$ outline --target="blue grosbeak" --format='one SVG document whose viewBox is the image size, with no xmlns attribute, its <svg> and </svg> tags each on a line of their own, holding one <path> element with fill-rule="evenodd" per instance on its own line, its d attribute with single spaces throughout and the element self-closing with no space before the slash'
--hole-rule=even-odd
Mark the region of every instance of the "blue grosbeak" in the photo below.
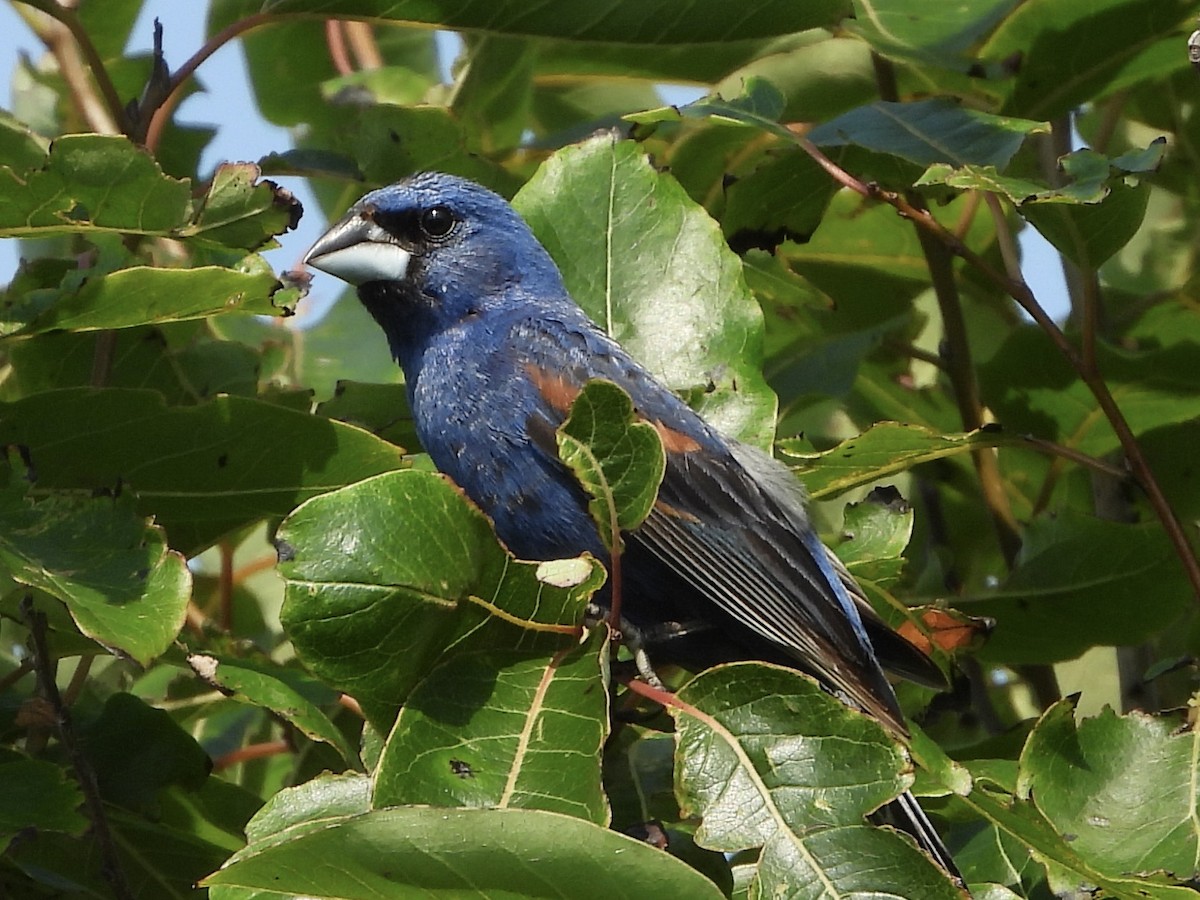
<svg viewBox="0 0 1200 900">
<path fill-rule="evenodd" d="M 474 182 L 429 172 L 367 194 L 311 248 L 304 262 L 357 286 L 359 297 L 383 329 L 405 376 L 416 431 L 435 464 L 492 518 L 497 534 L 519 558 L 542 560 L 575 556 L 586 550 L 604 560 L 608 556 L 587 510 L 587 496 L 558 456 L 554 434 L 581 388 L 592 378 L 610 379 L 631 395 L 637 414 L 657 427 L 667 454 L 666 471 L 652 513 L 626 540 L 622 613 L 642 634 L 653 657 L 700 667 L 740 658 L 778 662 L 809 672 L 845 702 L 872 715 L 901 738 L 908 732 L 884 667 L 924 683 L 943 684 L 940 672 L 923 654 L 888 628 L 869 606 L 851 577 L 810 528 L 798 483 L 788 470 L 763 452 L 723 437 L 592 323 L 571 298 L 552 259 L 507 202 Z M 891 819 L 909 832 L 951 873 L 954 864 L 916 802 L 908 793 L 892 806 Z"/>
</svg>

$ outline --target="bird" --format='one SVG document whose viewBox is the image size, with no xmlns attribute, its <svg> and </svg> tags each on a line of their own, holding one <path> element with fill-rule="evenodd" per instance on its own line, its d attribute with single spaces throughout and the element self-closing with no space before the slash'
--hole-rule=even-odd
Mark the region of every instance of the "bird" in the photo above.
<svg viewBox="0 0 1200 900">
<path fill-rule="evenodd" d="M 921 683 L 944 687 L 943 674 L 927 656 L 888 627 L 872 608 L 848 571 L 819 539 L 807 516 L 802 487 L 789 469 L 766 452 L 720 434 L 587 317 L 568 292 L 557 265 L 513 207 L 501 196 L 469 179 L 428 171 L 367 193 L 318 239 L 304 257 L 304 264 L 348 282 L 382 330 L 403 372 L 416 433 L 435 465 L 492 519 L 497 536 L 519 558 L 545 561 L 587 553 L 611 561 L 588 509 L 588 496 L 558 455 L 555 434 L 582 388 L 593 379 L 611 380 L 630 396 L 637 416 L 657 429 L 667 460 L 654 508 L 623 540 L 621 620 L 639 633 L 651 658 L 698 670 L 735 659 L 773 662 L 806 672 L 843 702 L 872 716 L 900 740 L 908 738 L 908 728 L 884 668 Z M 907 792 L 883 810 L 883 818 L 907 831 L 950 874 L 962 881 L 953 859 L 915 799 Z"/>
</svg>

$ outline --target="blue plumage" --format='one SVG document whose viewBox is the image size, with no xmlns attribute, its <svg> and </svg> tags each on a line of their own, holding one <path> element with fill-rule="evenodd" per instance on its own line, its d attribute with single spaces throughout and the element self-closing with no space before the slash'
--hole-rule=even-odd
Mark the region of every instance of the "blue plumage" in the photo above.
<svg viewBox="0 0 1200 900">
<path fill-rule="evenodd" d="M 493 519 L 497 533 L 517 556 L 536 560 L 572 556 L 585 550 L 606 558 L 581 489 L 557 457 L 554 434 L 579 390 L 590 378 L 608 378 L 630 394 L 638 415 L 657 426 L 667 452 L 667 468 L 655 507 L 643 525 L 627 537 L 622 612 L 650 634 L 661 624 L 687 625 L 686 634 L 650 647 L 651 658 L 701 666 L 746 657 L 784 663 L 810 672 L 845 701 L 875 716 L 899 736 L 907 732 L 884 666 L 927 682 L 941 680 L 935 666 L 875 617 L 851 579 L 811 530 L 792 474 L 764 453 L 722 437 L 592 323 L 571 299 L 552 260 L 506 201 L 476 184 L 447 175 L 425 174 L 368 194 L 312 248 L 305 262 L 357 285 L 359 296 L 383 329 L 405 375 L 417 432 L 430 457 Z M 907 797 L 907 826 L 945 866 L 953 865 L 919 808 Z"/>
</svg>

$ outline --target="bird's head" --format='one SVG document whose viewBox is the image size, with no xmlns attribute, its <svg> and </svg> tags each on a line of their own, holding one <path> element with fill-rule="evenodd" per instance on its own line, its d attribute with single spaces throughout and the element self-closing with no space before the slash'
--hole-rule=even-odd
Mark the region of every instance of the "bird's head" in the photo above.
<svg viewBox="0 0 1200 900">
<path fill-rule="evenodd" d="M 492 310 L 566 295 L 555 264 L 508 202 L 490 190 L 465 179 L 439 173 L 423 173 L 365 195 L 310 248 L 303 262 L 356 286 L 360 298 L 384 328 L 397 355 L 403 355 L 405 345 Z"/>
</svg>

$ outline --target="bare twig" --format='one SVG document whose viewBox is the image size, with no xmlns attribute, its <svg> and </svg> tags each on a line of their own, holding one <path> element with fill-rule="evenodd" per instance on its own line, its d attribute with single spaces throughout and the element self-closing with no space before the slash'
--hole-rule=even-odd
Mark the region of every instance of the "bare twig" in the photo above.
<svg viewBox="0 0 1200 900">
<path fill-rule="evenodd" d="M 133 895 L 123 872 L 113 835 L 110 829 L 95 773 L 75 735 L 70 712 L 59 693 L 56 683 L 53 664 L 46 640 L 46 616 L 35 608 L 31 600 L 27 598 L 21 602 L 22 614 L 29 628 L 33 647 L 33 660 L 40 690 L 53 711 L 58 737 L 67 755 L 83 794 L 97 849 L 100 855 L 102 873 L 118 900 L 133 900 Z"/>
<path fill-rule="evenodd" d="M 155 111 L 148 127 L 145 146 L 152 151 L 156 148 L 171 113 L 182 97 L 182 87 L 204 61 L 231 40 L 278 17 L 271 13 L 258 13 L 232 23 L 209 40 L 173 74 L 170 84 L 162 103 Z"/>
<path fill-rule="evenodd" d="M 343 76 L 350 75 L 355 71 L 348 50 L 342 21 L 335 19 L 328 19 L 324 26 L 327 48 L 335 70 L 338 74 Z"/>
<path fill-rule="evenodd" d="M 355 59 L 358 69 L 366 71 L 378 69 L 384 65 L 384 61 L 377 44 L 371 24 L 366 22 L 358 21 L 346 21 L 343 25 L 346 37 Z"/>
</svg>

